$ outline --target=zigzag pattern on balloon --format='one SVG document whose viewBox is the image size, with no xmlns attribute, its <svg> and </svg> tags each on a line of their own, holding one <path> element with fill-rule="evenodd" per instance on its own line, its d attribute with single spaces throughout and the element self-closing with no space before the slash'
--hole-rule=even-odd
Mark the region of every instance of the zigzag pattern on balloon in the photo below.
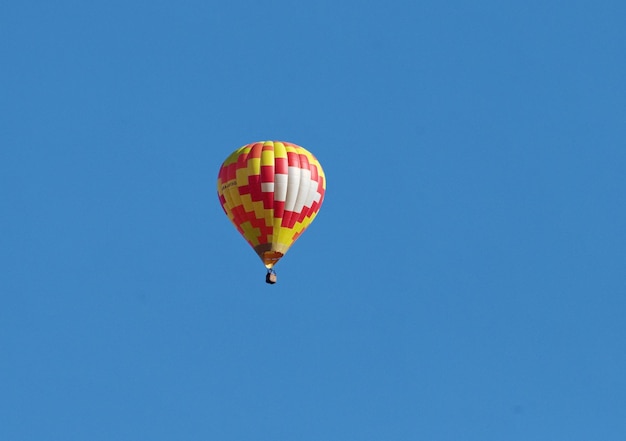
<svg viewBox="0 0 626 441">
<path fill-rule="evenodd" d="M 310 224 L 317 214 L 323 201 L 326 187 L 325 176 L 320 164 L 312 154 L 300 146 L 291 143 L 274 141 L 266 141 L 246 145 L 233 152 L 224 162 L 219 172 L 217 186 L 219 200 L 226 214 L 237 229 L 270 268 L 279 259 Z M 269 266 L 266 258 L 268 251 L 278 255 Z"/>
</svg>

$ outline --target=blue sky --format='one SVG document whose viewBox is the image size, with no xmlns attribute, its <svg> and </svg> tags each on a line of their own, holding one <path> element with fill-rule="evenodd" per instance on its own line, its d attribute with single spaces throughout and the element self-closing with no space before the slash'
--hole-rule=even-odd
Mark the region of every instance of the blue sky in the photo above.
<svg viewBox="0 0 626 441">
<path fill-rule="evenodd" d="M 7 1 L 0 4 L 0 438 L 12 440 L 441 440 L 623 440 L 626 436 L 626 221 L 624 173 L 626 168 L 626 57 L 625 3 L 618 1 L 403 1 L 224 1 L 117 1 Z M 265 139 L 287 140 L 306 147 L 318 157 L 329 179 L 325 202 L 314 223 L 278 265 L 279 284 L 266 286 L 261 262 L 226 219 L 216 197 L 215 183 L 220 163 L 238 146 Z"/>
</svg>

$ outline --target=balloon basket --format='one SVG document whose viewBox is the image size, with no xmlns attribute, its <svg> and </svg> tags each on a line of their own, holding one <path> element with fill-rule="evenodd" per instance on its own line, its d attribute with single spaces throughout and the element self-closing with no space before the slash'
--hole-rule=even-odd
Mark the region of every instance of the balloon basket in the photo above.
<svg viewBox="0 0 626 441">
<path fill-rule="evenodd" d="M 271 284 L 275 284 L 277 281 L 277 276 L 274 270 L 270 269 L 269 269 L 266 275 L 266 283 Z"/>
</svg>

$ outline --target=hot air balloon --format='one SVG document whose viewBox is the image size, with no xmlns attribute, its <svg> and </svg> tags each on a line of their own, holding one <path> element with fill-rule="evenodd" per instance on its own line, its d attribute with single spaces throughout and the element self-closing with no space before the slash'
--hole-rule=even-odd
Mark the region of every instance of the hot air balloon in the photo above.
<svg viewBox="0 0 626 441">
<path fill-rule="evenodd" d="M 218 174 L 217 189 L 219 200 L 224 211 L 233 224 L 261 259 L 267 269 L 266 282 L 272 284 L 276 282 L 274 267 L 296 240 L 316 217 L 324 198 L 326 183 L 325 175 L 317 159 L 304 148 L 288 142 L 272 141 L 265 141 L 248 144 L 234 151 L 223 163 Z"/>
</svg>

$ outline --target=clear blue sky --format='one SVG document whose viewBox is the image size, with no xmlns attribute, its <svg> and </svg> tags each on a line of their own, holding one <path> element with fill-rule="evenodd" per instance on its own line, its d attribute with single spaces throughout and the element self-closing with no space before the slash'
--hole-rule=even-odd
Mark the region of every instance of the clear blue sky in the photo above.
<svg viewBox="0 0 626 441">
<path fill-rule="evenodd" d="M 626 3 L 622 1 L 284 1 L 13 1 L 0 5 L 0 439 L 20 441 L 254 440 L 619 441 L 626 439 L 626 85 Z M 265 285 L 263 265 L 224 216 L 215 194 L 219 164 L 239 145 L 266 139 L 291 141 L 312 150 L 324 167 L 329 182 L 325 202 L 315 222 L 278 265 L 279 284 Z"/>
</svg>

